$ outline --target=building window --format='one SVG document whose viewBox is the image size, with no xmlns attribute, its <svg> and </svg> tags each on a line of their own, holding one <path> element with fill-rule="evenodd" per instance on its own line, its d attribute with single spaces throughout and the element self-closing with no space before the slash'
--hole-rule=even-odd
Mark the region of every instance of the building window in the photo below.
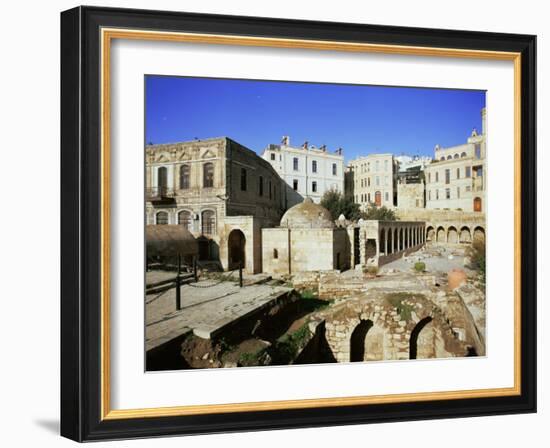
<svg viewBox="0 0 550 448">
<path fill-rule="evenodd" d="M 451 154 L 450 156 L 449 154 L 447 157 L 447 160 L 451 160 L 452 158 Z"/>
<path fill-rule="evenodd" d="M 368 202 L 371 202 L 371 193 L 368 193 L 366 196 Z"/>
<path fill-rule="evenodd" d="M 389 167 L 388 163 L 389 164 L 388 160 L 385 160 L 384 163 L 384 170 L 387 171 L 388 171 L 388 165 Z"/>
<path fill-rule="evenodd" d="M 294 171 L 298 171 L 299 167 L 298 169 L 298 158 L 294 157 L 293 160 L 293 169 Z"/>
<path fill-rule="evenodd" d="M 206 188 L 212 188 L 214 185 L 214 165 L 211 163 L 206 163 L 203 167 L 203 187 Z"/>
<path fill-rule="evenodd" d="M 202 212 L 202 228 L 201 230 L 203 235 L 211 235 L 215 234 L 215 215 L 214 211 L 208 210 Z"/>
<path fill-rule="evenodd" d="M 445 184 L 449 184 L 450 182 L 450 169 L 446 169 L 445 172 Z"/>
<path fill-rule="evenodd" d="M 168 223 L 168 213 L 166 212 L 161 211 L 156 214 L 156 224 L 159 225 L 167 225 Z"/>
<path fill-rule="evenodd" d="M 450 199 L 451 197 L 450 190 L 451 189 L 447 188 L 445 190 L 446 199 Z"/>
<path fill-rule="evenodd" d="M 438 183 L 439 181 L 439 172 L 436 172 L 435 175 L 435 182 Z"/>
<path fill-rule="evenodd" d="M 192 216 L 191 212 L 187 211 L 183 210 L 185 211 L 180 211 L 178 214 L 178 224 L 183 226 L 185 229 L 189 230 L 191 229 L 192 221 Z"/>
<path fill-rule="evenodd" d="M 428 183 L 431 183 L 431 173 L 428 173 Z"/>
<path fill-rule="evenodd" d="M 278 259 L 278 251 L 277 249 L 273 249 L 273 259 Z"/>
<path fill-rule="evenodd" d="M 428 191 L 428 200 L 432 201 L 431 200 L 431 191 L 432 190 Z"/>
<path fill-rule="evenodd" d="M 188 165 L 182 165 L 180 168 L 180 189 L 188 189 L 190 186 L 190 166 Z"/>
<path fill-rule="evenodd" d="M 380 184 L 380 180 L 379 176 L 376 176 L 376 186 L 379 186 Z"/>
<path fill-rule="evenodd" d="M 259 176 L 259 196 L 263 196 L 263 190 L 264 186 L 263 177 L 261 176 Z"/>
<path fill-rule="evenodd" d="M 466 192 L 470 192 L 471 190 L 471 186 L 466 186 L 465 189 Z"/>
<path fill-rule="evenodd" d="M 317 173 L 317 162 L 318 161 L 314 160 L 312 162 L 312 171 L 313 173 Z"/>
<path fill-rule="evenodd" d="M 457 187 L 457 198 L 460 198 L 460 187 Z"/>
<path fill-rule="evenodd" d="M 390 185 L 389 184 L 388 176 L 385 176 L 384 181 L 384 185 L 386 186 Z"/>
<path fill-rule="evenodd" d="M 471 176 L 471 167 L 467 166 L 466 168 L 465 166 L 465 176 L 466 178 L 470 178 Z"/>
<path fill-rule="evenodd" d="M 276 157 L 275 153 L 271 153 L 271 160 L 274 161 L 275 161 Z"/>
<path fill-rule="evenodd" d="M 482 158 L 481 157 L 481 146 L 480 144 L 476 144 L 475 147 L 475 157 L 478 159 Z"/>
<path fill-rule="evenodd" d="M 459 179 L 460 179 L 460 168 L 457 168 L 456 171 L 456 178 Z"/>
<path fill-rule="evenodd" d="M 247 172 L 245 168 L 241 168 L 241 191 L 246 191 L 247 189 Z"/>
<path fill-rule="evenodd" d="M 293 189 L 294 191 L 298 191 L 298 181 L 299 180 L 295 179 L 293 181 Z"/>
<path fill-rule="evenodd" d="M 465 158 L 467 156 L 466 152 L 462 152 L 460 156 L 461 158 Z"/>
<path fill-rule="evenodd" d="M 315 193 L 317 192 L 317 183 L 318 182 L 314 181 L 312 183 L 312 192 Z"/>
<path fill-rule="evenodd" d="M 335 177 L 337 174 L 337 166 L 334 162 L 332 165 L 332 173 Z"/>
<path fill-rule="evenodd" d="M 454 156 L 454 159 L 458 159 L 459 158 L 459 154 L 457 152 Z"/>
<path fill-rule="evenodd" d="M 436 190 L 436 200 L 439 200 L 439 190 Z"/>
<path fill-rule="evenodd" d="M 165 192 L 167 188 L 167 179 L 168 177 L 167 172 L 167 168 L 165 167 L 159 167 L 157 173 L 157 186 L 159 190 L 160 195 L 161 194 L 165 193 Z"/>
<path fill-rule="evenodd" d="M 389 193 L 387 192 L 385 192 L 385 201 L 388 202 L 389 200 Z"/>
<path fill-rule="evenodd" d="M 369 188 L 371 184 L 371 180 L 369 176 L 367 179 L 367 184 Z"/>
</svg>

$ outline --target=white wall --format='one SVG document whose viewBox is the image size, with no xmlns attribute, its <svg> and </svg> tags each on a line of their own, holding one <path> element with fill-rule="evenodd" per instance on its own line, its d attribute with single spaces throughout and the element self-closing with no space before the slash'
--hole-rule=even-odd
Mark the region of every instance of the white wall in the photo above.
<svg viewBox="0 0 550 448">
<path fill-rule="evenodd" d="M 0 411 L 3 423 L 0 438 L 4 446 L 75 446 L 57 435 L 59 403 L 59 154 L 59 11 L 75 6 L 77 1 L 48 1 L 5 2 L 3 6 L 1 92 L 0 110 L 2 115 L 3 167 L 16 167 L 24 161 L 26 183 L 21 182 L 18 169 L 5 169 L 1 177 L 3 194 L 2 245 L 3 280 L 2 291 L 2 365 L 0 369 L 2 400 Z M 550 191 L 550 176 L 543 176 L 541 167 L 550 163 L 548 134 L 544 126 L 550 119 L 547 80 L 550 54 L 546 40 L 550 33 L 544 2 L 483 2 L 467 0 L 453 3 L 437 1 L 412 2 L 407 0 L 362 3 L 352 0 L 333 2 L 282 0 L 275 2 L 207 0 L 135 0 L 131 1 L 87 0 L 85 4 L 304 19 L 361 22 L 366 23 L 538 34 L 538 89 L 539 203 L 541 207 L 543 194 Z M 546 256 L 539 258 L 539 358 L 540 398 L 538 415 L 493 417 L 285 431 L 147 440 L 93 446 L 154 446 L 159 448 L 184 444 L 191 447 L 304 446 L 329 447 L 340 446 L 475 447 L 544 446 L 548 444 L 549 396 L 544 377 L 548 377 L 548 347 L 550 343 L 548 325 L 543 331 L 541 321 L 550 317 L 541 299 L 550 295 L 547 279 L 550 275 Z M 539 209 L 539 230 L 549 226 L 549 208 L 547 200 L 546 207 Z M 549 237 L 541 233 L 539 237 L 539 253 L 550 252 Z M 541 359 L 544 344 L 547 358 Z M 12 213 L 27 208 L 29 213 Z"/>
</svg>

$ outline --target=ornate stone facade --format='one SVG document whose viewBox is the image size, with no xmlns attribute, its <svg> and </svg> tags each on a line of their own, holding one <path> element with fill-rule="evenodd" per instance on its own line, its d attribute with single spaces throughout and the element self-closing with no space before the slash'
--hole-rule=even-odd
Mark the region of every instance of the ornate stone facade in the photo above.
<svg viewBox="0 0 550 448">
<path fill-rule="evenodd" d="M 178 224 L 184 226 L 199 240 L 199 260 L 219 261 L 224 269 L 235 269 L 243 262 L 246 271 L 252 273 L 261 272 L 261 229 L 278 223 L 284 210 L 285 198 L 284 183 L 272 167 L 253 151 L 228 138 L 223 137 L 170 144 L 152 145 L 146 146 L 146 224 Z"/>
</svg>

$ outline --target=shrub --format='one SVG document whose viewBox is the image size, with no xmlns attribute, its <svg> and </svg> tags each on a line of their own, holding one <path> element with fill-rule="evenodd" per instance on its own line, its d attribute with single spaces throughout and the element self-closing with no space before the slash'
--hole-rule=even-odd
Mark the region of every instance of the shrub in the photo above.
<svg viewBox="0 0 550 448">
<path fill-rule="evenodd" d="M 416 262 L 414 265 L 414 269 L 418 272 L 422 272 L 425 271 L 426 266 L 424 262 Z"/>
<path fill-rule="evenodd" d="M 379 271 L 379 268 L 376 266 L 369 266 L 367 269 L 367 273 L 368 273 L 372 275 L 377 275 Z"/>
</svg>

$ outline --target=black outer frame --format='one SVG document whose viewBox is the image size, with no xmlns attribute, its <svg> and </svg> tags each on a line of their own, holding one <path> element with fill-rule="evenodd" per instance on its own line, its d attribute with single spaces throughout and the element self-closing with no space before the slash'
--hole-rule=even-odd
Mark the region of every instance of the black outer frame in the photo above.
<svg viewBox="0 0 550 448">
<path fill-rule="evenodd" d="M 294 20 L 91 7 L 78 7 L 61 13 L 61 344 L 61 435 L 77 441 L 84 441 L 222 432 L 306 427 L 536 412 L 536 67 L 536 36 L 525 35 Z M 301 409 L 116 420 L 100 420 L 101 393 L 100 384 L 100 311 L 101 307 L 100 260 L 100 213 L 101 209 L 100 172 L 100 31 L 101 27 L 289 38 L 518 52 L 522 54 L 521 75 L 521 200 L 522 204 L 521 229 L 521 395 L 517 396 Z"/>
</svg>

